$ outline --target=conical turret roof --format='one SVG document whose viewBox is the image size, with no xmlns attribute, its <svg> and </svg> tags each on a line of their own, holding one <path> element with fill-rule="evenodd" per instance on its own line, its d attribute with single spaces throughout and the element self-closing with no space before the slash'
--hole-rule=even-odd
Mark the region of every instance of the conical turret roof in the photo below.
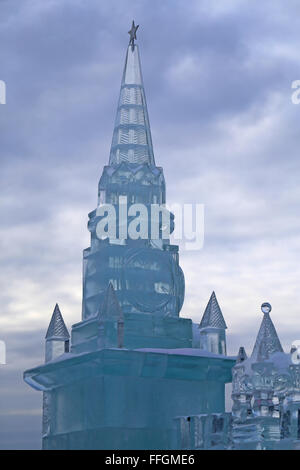
<svg viewBox="0 0 300 470">
<path fill-rule="evenodd" d="M 111 147 L 109 165 L 117 165 L 123 161 L 128 163 L 141 164 L 147 163 L 150 165 L 155 165 L 150 126 L 142 75 L 138 45 L 130 43 L 127 49 L 125 64 L 122 78 L 120 94 Z"/>
<path fill-rule="evenodd" d="M 59 339 L 68 340 L 70 337 L 68 330 L 66 326 L 59 308 L 58 304 L 56 304 L 55 307 L 46 335 L 46 339 Z"/>
<path fill-rule="evenodd" d="M 111 283 L 109 283 L 107 290 L 106 289 L 104 300 L 99 314 L 100 318 L 123 319 L 123 312 L 119 303 L 117 296 L 113 287 Z"/>
<path fill-rule="evenodd" d="M 251 357 L 257 360 L 263 360 L 269 357 L 270 354 L 277 352 L 283 352 L 283 350 L 274 325 L 270 317 L 269 312 L 265 313 L 259 330 L 253 350 Z"/>
<path fill-rule="evenodd" d="M 213 291 L 210 298 L 199 326 L 199 328 L 214 327 L 212 328 L 226 329 L 227 327 L 221 310 L 219 305 L 214 291 Z"/>
</svg>

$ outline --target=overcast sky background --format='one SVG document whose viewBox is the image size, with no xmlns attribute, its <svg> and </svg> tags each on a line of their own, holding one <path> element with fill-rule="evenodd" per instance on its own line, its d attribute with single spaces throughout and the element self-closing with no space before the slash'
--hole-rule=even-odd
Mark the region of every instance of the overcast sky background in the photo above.
<svg viewBox="0 0 300 470">
<path fill-rule="evenodd" d="M 81 251 L 89 245 L 87 214 L 96 207 L 97 185 L 103 166 L 107 164 L 129 29 L 133 18 L 140 25 L 138 36 L 156 163 L 164 168 L 168 202 L 195 202 L 205 204 L 205 243 L 202 252 L 181 251 L 181 263 L 186 279 L 186 297 L 182 315 L 199 322 L 211 292 L 215 290 L 228 326 L 227 341 L 229 352 L 234 355 L 241 344 L 251 353 L 262 316 L 259 305 L 267 300 L 273 305 L 272 316 L 284 348 L 288 351 L 293 340 L 300 339 L 300 294 L 299 231 L 300 171 L 299 148 L 300 105 L 291 104 L 291 82 L 300 78 L 300 5 L 298 1 L 180 0 L 0 0 L 0 78 L 7 84 L 7 105 L 0 105 L 0 281 L 1 285 L 0 338 L 7 343 L 7 366 L 0 366 L 0 448 L 41 448 L 41 395 L 22 382 L 22 371 L 43 362 L 43 340 L 54 306 L 58 301 L 68 327 L 81 319 Z"/>
</svg>

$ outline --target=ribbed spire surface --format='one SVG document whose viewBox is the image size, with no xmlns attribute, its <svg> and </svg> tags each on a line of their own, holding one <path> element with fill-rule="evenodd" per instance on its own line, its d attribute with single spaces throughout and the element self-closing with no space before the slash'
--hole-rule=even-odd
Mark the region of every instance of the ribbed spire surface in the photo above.
<svg viewBox="0 0 300 470">
<path fill-rule="evenodd" d="M 262 360 L 266 359 L 270 354 L 277 352 L 283 352 L 283 350 L 274 325 L 270 317 L 270 313 L 265 313 L 258 333 L 251 357 L 255 359 Z"/>
<path fill-rule="evenodd" d="M 199 326 L 201 328 L 212 327 L 214 328 L 225 329 L 227 328 L 222 312 L 220 308 L 214 291 L 213 291 L 210 298 Z"/>
<path fill-rule="evenodd" d="M 134 44 L 128 46 L 123 74 L 120 94 L 109 160 L 109 165 L 116 165 L 124 161 L 128 163 L 141 164 L 147 163 L 154 166 L 154 158 L 151 134 L 144 88 L 141 69 L 138 46 Z"/>
<path fill-rule="evenodd" d="M 70 337 L 68 330 L 65 324 L 61 313 L 58 304 L 56 304 L 46 335 L 46 339 L 58 338 L 61 339 L 68 340 Z"/>
</svg>

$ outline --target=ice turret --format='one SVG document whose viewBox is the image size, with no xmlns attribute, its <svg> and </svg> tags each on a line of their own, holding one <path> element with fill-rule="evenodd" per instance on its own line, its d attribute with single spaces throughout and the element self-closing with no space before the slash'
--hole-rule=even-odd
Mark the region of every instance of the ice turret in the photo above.
<svg viewBox="0 0 300 470">
<path fill-rule="evenodd" d="M 200 348 L 216 354 L 221 354 L 226 355 L 226 344 L 225 329 L 227 328 L 222 312 L 220 308 L 214 291 L 213 291 L 210 298 L 199 326 L 200 330 Z"/>
<path fill-rule="evenodd" d="M 251 404 L 252 393 L 248 386 L 245 369 L 246 369 L 245 365 L 247 364 L 247 355 L 245 349 L 241 345 L 237 356 L 235 365 L 232 370 L 232 375 L 233 379 L 232 384 L 232 395 L 233 404 L 232 408 L 233 428 L 233 432 L 232 436 L 235 444 L 239 447 L 240 443 L 249 432 L 249 428 L 245 423 L 252 413 Z"/>
<path fill-rule="evenodd" d="M 232 395 L 233 403 L 232 413 L 233 417 L 233 445 L 235 449 L 272 449 L 276 447 L 280 439 L 280 417 L 282 413 L 282 404 L 288 379 L 287 372 L 287 366 L 289 359 L 283 352 L 278 336 L 269 314 L 272 308 L 269 303 L 265 303 L 260 307 L 264 315 L 251 357 L 242 361 L 238 360 L 232 371 L 233 377 L 233 391 Z"/>
<path fill-rule="evenodd" d="M 243 346 L 242 345 L 239 349 L 238 356 L 237 354 L 236 364 L 242 363 L 243 362 L 247 359 L 247 355 L 245 350 Z"/>
<path fill-rule="evenodd" d="M 123 313 L 119 303 L 113 286 L 111 282 L 110 282 L 106 291 L 105 297 L 99 313 L 100 316 L 107 319 L 114 319 L 118 320 L 119 318 L 123 316 Z"/>
<path fill-rule="evenodd" d="M 104 301 L 98 315 L 99 321 L 99 347 L 116 347 L 121 348 L 124 344 L 124 316 L 114 289 L 110 282 L 106 291 Z"/>
<path fill-rule="evenodd" d="M 274 325 L 270 317 L 271 305 L 268 303 L 264 303 L 261 308 L 264 315 L 255 343 L 251 357 L 255 360 L 258 360 L 260 356 L 265 358 L 271 354 L 278 352 L 283 352 L 283 350 L 279 339 Z"/>
<path fill-rule="evenodd" d="M 58 304 L 56 304 L 45 338 L 46 340 L 46 352 L 45 357 L 46 363 L 65 353 L 69 351 L 69 342 L 70 336 L 66 326 L 59 308 Z"/>
</svg>

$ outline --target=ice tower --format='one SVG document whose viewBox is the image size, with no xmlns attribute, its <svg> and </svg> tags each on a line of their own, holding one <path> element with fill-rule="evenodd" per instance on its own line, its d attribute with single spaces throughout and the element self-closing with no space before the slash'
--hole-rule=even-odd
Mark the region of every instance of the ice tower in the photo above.
<svg viewBox="0 0 300 470">
<path fill-rule="evenodd" d="M 82 320 L 72 327 L 70 351 L 68 351 L 68 334 L 58 307 L 48 329 L 46 364 L 25 372 L 25 381 L 34 388 L 44 392 L 44 412 L 43 445 L 44 449 L 172 449 L 176 444 L 176 416 L 204 412 L 224 412 L 224 384 L 231 381 L 231 371 L 234 361 L 226 356 L 224 324 L 205 325 L 209 334 L 218 333 L 218 347 L 204 347 L 193 335 L 194 328 L 191 319 L 179 317 L 184 298 L 184 276 L 179 264 L 178 246 L 171 244 L 164 231 L 161 218 L 157 235 L 153 237 L 150 229 L 146 238 L 131 238 L 127 236 L 128 227 L 135 216 L 130 212 L 134 203 L 150 209 L 151 204 L 165 204 L 166 196 L 163 170 L 155 164 L 150 128 L 138 47 L 135 43 L 137 27 L 133 23 L 127 50 L 108 165 L 104 169 L 99 183 L 97 208 L 89 214 L 88 228 L 91 234 L 91 245 L 83 253 L 83 287 Z M 116 234 L 99 237 L 98 228 L 105 215 L 100 211 L 112 206 L 116 217 Z M 124 213 L 128 216 L 124 225 Z"/>
<path fill-rule="evenodd" d="M 162 230 L 156 239 L 149 238 L 133 240 L 126 236 L 130 220 L 130 209 L 133 204 L 143 204 L 150 216 L 151 204 L 166 204 L 165 182 L 162 168 L 155 166 L 150 127 L 140 62 L 138 46 L 131 43 L 127 50 L 108 166 L 105 166 L 99 182 L 98 205 L 114 204 L 117 219 L 115 239 L 99 240 L 96 228 L 100 218 L 95 210 L 89 214 L 89 229 L 91 233 L 91 247 L 84 251 L 83 308 L 83 320 L 94 317 L 103 301 L 108 283 L 112 284 L 124 314 L 129 314 L 128 320 L 124 325 L 124 346 L 146 347 L 144 346 L 182 347 L 189 346 L 191 322 L 178 318 L 184 297 L 184 275 L 179 265 L 178 247 L 170 244 L 169 239 L 163 239 Z M 136 321 L 140 325 L 141 315 L 145 315 L 145 320 L 150 326 L 143 339 L 140 331 L 135 329 Z M 151 335 L 151 322 L 159 322 L 162 336 L 165 327 L 169 330 L 167 337 L 162 338 L 160 334 Z M 129 214 L 125 228 L 119 222 L 124 212 Z M 170 327 L 180 329 L 173 335 Z"/>
</svg>

